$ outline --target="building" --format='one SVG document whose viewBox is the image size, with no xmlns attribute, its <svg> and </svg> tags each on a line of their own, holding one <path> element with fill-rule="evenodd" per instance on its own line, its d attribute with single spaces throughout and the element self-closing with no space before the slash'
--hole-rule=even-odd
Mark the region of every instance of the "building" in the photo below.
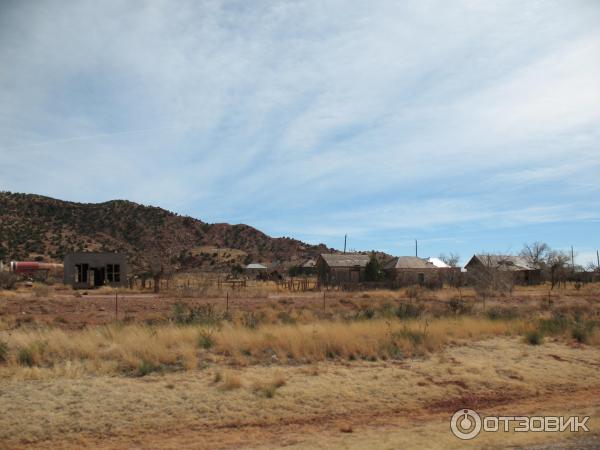
<svg viewBox="0 0 600 450">
<path fill-rule="evenodd" d="M 393 258 L 384 265 L 384 270 L 388 279 L 393 281 L 401 286 L 418 285 L 433 287 L 441 287 L 444 280 L 444 275 L 451 267 L 438 267 L 433 263 L 427 260 L 413 256 L 402 256 Z"/>
<path fill-rule="evenodd" d="M 488 276 L 492 274 L 506 275 L 510 275 L 510 281 L 515 284 L 529 285 L 532 284 L 539 284 L 542 280 L 541 270 L 531 265 L 523 258 L 518 256 L 508 255 L 476 254 L 469 261 L 465 266 L 468 281 L 474 283 L 484 275 Z"/>
<path fill-rule="evenodd" d="M 114 287 L 127 286 L 127 266 L 125 254 L 106 252 L 75 252 L 66 255 L 64 261 L 64 283 L 72 285 L 75 288 L 91 288 L 103 286 L 110 286 Z"/>
<path fill-rule="evenodd" d="M 267 269 L 267 267 L 259 263 L 251 263 L 246 266 L 245 270 L 252 271 L 266 271 Z"/>
<path fill-rule="evenodd" d="M 370 259 L 370 255 L 357 253 L 347 253 L 343 254 L 321 254 L 318 258 L 315 265 L 317 274 L 320 282 L 326 285 L 336 285 L 342 283 L 358 283 L 364 281 L 365 275 L 365 268 Z"/>
</svg>

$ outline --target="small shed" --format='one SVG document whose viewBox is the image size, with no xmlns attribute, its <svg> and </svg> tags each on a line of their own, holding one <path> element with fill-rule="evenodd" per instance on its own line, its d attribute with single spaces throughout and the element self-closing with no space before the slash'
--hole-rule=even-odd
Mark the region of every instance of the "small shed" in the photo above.
<svg viewBox="0 0 600 450">
<path fill-rule="evenodd" d="M 321 254 L 318 258 L 315 265 L 318 276 L 320 282 L 326 285 L 344 283 L 358 283 L 364 281 L 365 275 L 365 269 L 370 259 L 370 255 L 359 253 L 345 253 L 343 254 Z"/>
<path fill-rule="evenodd" d="M 427 260 L 413 256 L 401 256 L 393 258 L 385 264 L 384 269 L 388 278 L 404 286 L 415 285 L 440 286 L 443 282 L 443 278 L 444 268 L 440 268 Z"/>
<path fill-rule="evenodd" d="M 470 281 L 473 281 L 483 273 L 497 272 L 512 275 L 512 281 L 516 284 L 528 285 L 533 284 L 539 284 L 541 281 L 541 269 L 535 267 L 523 258 L 518 256 L 493 254 L 475 254 L 464 267 L 467 271 L 467 276 Z"/>
<path fill-rule="evenodd" d="M 127 286 L 127 268 L 126 257 L 123 253 L 101 252 L 75 252 L 66 255 L 64 261 L 64 283 L 72 285 L 75 288 L 93 288 L 102 286 L 123 287 Z"/>
</svg>

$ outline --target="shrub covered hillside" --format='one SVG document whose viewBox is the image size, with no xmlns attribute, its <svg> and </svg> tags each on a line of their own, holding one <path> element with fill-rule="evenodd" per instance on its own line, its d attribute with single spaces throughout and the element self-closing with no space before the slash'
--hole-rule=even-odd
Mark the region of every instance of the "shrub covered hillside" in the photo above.
<svg viewBox="0 0 600 450">
<path fill-rule="evenodd" d="M 170 261 L 180 268 L 215 268 L 219 266 L 230 266 L 250 260 L 278 260 L 285 261 L 312 256 L 327 250 L 325 246 L 312 246 L 290 238 L 272 238 L 247 225 L 211 224 L 189 217 L 184 217 L 160 208 L 142 205 L 122 200 L 115 200 L 102 203 L 74 203 L 37 195 L 5 192 L 0 192 L 0 260 L 44 259 L 60 261 L 69 251 L 121 251 L 127 253 L 132 260 L 157 253 L 168 256 Z M 217 248 L 225 249 L 217 252 Z"/>
</svg>

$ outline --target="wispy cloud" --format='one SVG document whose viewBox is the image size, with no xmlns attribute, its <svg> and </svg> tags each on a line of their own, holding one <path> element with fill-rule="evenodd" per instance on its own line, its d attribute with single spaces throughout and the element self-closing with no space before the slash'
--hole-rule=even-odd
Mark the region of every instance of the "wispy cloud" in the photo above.
<svg viewBox="0 0 600 450">
<path fill-rule="evenodd" d="M 594 1 L 554 2 L 423 2 L 311 0 L 289 2 L 197 1 L 158 2 L 79 1 L 57 7 L 49 2 L 1 2 L 0 15 L 0 184 L 3 189 L 40 193 L 86 202 L 120 197 L 163 206 L 210 221 L 248 222 L 276 235 L 290 235 L 335 244 L 340 233 L 352 233 L 367 246 L 397 250 L 389 241 L 391 235 L 424 235 L 424 240 L 447 239 L 466 252 L 478 246 L 503 247 L 504 227 L 516 234 L 509 245 L 519 245 L 535 233 L 557 245 L 567 245 L 560 223 L 586 224 L 599 219 L 598 194 L 600 99 L 600 5 Z M 589 251 L 600 243 L 591 235 L 577 241 Z"/>
</svg>

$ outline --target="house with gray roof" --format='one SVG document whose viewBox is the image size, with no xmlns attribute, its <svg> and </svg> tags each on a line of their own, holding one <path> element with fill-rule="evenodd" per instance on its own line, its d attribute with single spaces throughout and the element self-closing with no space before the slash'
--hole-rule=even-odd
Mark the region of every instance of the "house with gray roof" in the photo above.
<svg viewBox="0 0 600 450">
<path fill-rule="evenodd" d="M 439 267 L 426 259 L 413 256 L 400 256 L 390 259 L 384 266 L 384 270 L 388 279 L 393 281 L 400 286 L 419 285 L 431 287 L 442 287 L 444 280 L 444 276 L 448 269 Z"/>
<path fill-rule="evenodd" d="M 522 257 L 512 255 L 490 254 L 475 254 L 465 266 L 468 276 L 467 278 L 471 281 L 478 277 L 495 272 L 506 275 L 510 274 L 513 282 L 516 284 L 530 285 L 528 284 L 539 284 L 541 281 L 541 269 L 535 267 Z"/>
<path fill-rule="evenodd" d="M 315 264 L 319 281 L 326 285 L 335 285 L 345 283 L 358 283 L 364 281 L 365 277 L 365 268 L 370 259 L 369 254 L 357 253 L 345 253 L 341 254 L 320 254 Z"/>
</svg>

